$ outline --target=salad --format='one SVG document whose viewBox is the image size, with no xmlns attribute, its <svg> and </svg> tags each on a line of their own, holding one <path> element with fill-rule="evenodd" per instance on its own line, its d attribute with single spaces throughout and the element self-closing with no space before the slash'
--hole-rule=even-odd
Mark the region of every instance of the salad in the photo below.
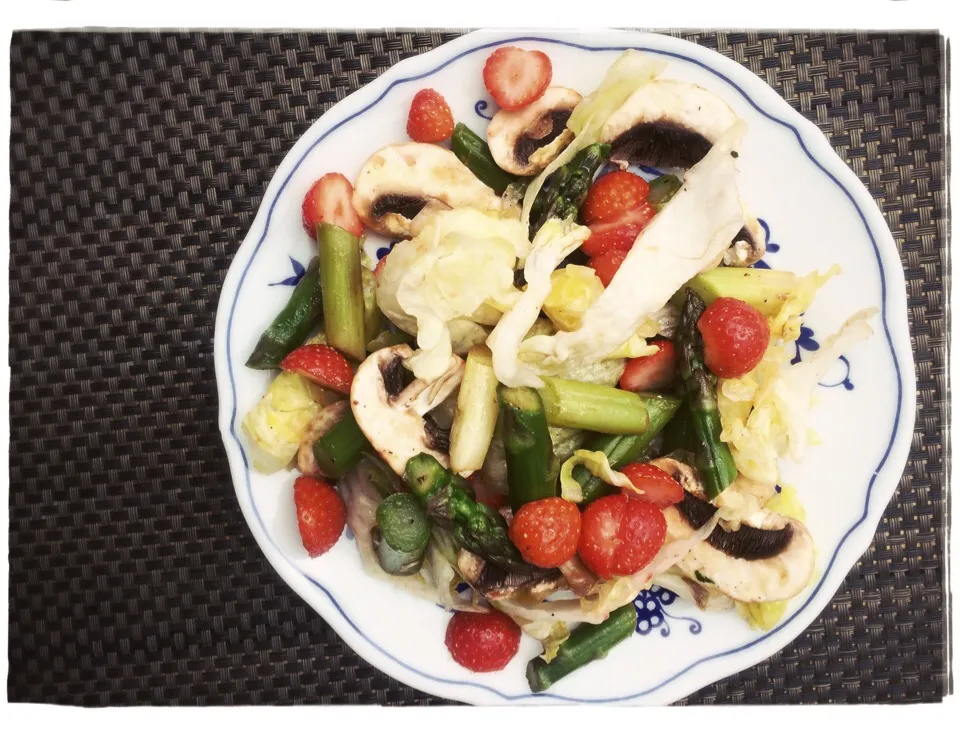
<svg viewBox="0 0 960 733">
<path fill-rule="evenodd" d="M 765 231 L 737 189 L 738 150 L 747 126 L 721 98 L 694 84 L 665 78 L 663 61 L 633 50 L 620 55 L 589 94 L 553 84 L 551 59 L 541 52 L 503 46 L 488 56 L 481 81 L 499 106 L 483 137 L 455 119 L 440 91 L 420 89 L 411 101 L 405 139 L 374 152 L 359 171 L 324 173 L 306 193 L 301 210 L 304 229 L 316 242 L 316 255 L 247 360 L 247 367 L 278 372 L 242 424 L 255 469 L 268 474 L 295 466 L 294 502 L 302 544 L 312 558 L 326 553 L 350 526 L 366 572 L 450 610 L 444 641 L 454 661 L 479 674 L 503 669 L 517 653 L 524 632 L 542 643 L 543 653 L 526 664 L 530 688 L 537 693 L 604 655 L 635 631 L 637 594 L 656 583 L 705 609 L 736 609 L 756 629 L 770 629 L 814 578 L 816 551 L 797 490 L 780 482 L 779 460 L 803 460 L 805 446 L 818 440 L 809 423 L 814 388 L 844 351 L 872 334 L 870 310 L 857 312 L 806 361 L 792 359 L 805 311 L 839 267 L 802 274 L 753 266 L 766 252 Z M 397 241 L 379 262 L 368 261 L 361 245 L 369 232 Z"/>
</svg>

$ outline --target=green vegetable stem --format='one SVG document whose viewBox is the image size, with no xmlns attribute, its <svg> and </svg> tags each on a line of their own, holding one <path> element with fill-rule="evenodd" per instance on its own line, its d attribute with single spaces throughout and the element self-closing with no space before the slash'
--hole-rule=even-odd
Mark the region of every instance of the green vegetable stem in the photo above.
<svg viewBox="0 0 960 733">
<path fill-rule="evenodd" d="M 393 575 L 411 575 L 420 571 L 431 534 L 431 524 L 425 515 L 422 507 L 417 499 L 410 493 L 391 494 L 379 504 L 376 514 L 377 526 L 371 534 L 380 566 L 386 572 Z"/>
<path fill-rule="evenodd" d="M 516 511 L 525 503 L 557 495 L 557 482 L 559 464 L 554 453 L 543 402 L 537 390 L 527 387 L 512 388 L 501 385 L 497 389 L 497 396 L 500 408 L 501 433 L 504 443 L 509 491 L 512 509 Z"/>
<path fill-rule="evenodd" d="M 545 183 L 531 207 L 529 236 L 531 240 L 547 220 L 553 218 L 565 219 L 576 216 L 596 173 L 610 155 L 611 147 L 605 144 L 595 143 L 577 152 L 568 164 L 559 168 Z"/>
<path fill-rule="evenodd" d="M 539 657 L 533 659 L 528 663 L 526 672 L 531 691 L 536 693 L 544 691 L 561 679 L 593 661 L 604 657 L 614 647 L 631 636 L 634 632 L 637 621 L 637 612 L 633 603 L 629 603 L 612 612 L 606 620 L 596 625 L 584 623 L 577 627 L 566 641 L 561 644 L 554 659 L 548 663 Z"/>
<path fill-rule="evenodd" d="M 255 348 L 246 362 L 247 367 L 264 370 L 277 369 L 284 358 L 297 347 L 301 346 L 314 328 L 320 323 L 323 312 L 319 274 L 319 258 L 312 258 L 302 278 L 295 288 L 288 302 L 261 336 Z"/>
<path fill-rule="evenodd" d="M 643 455 L 653 440 L 671 420 L 681 405 L 681 400 L 673 397 L 650 394 L 640 394 L 649 417 L 648 428 L 641 435 L 595 435 L 586 442 L 582 449 L 593 451 L 600 451 L 607 455 L 611 467 L 618 470 L 629 464 L 642 459 Z M 573 472 L 573 476 L 582 487 L 584 505 L 600 497 L 617 491 L 617 489 L 607 484 L 601 479 L 593 475 L 583 466 L 577 466 Z"/>
<path fill-rule="evenodd" d="M 365 315 L 359 238 L 336 226 L 322 222 L 318 227 L 320 282 L 327 339 L 329 345 L 358 361 L 362 361 L 366 357 Z"/>
<path fill-rule="evenodd" d="M 313 449 L 315 459 L 321 472 L 329 478 L 338 479 L 357 464 L 365 452 L 372 451 L 371 447 L 356 421 L 351 410 L 347 409 L 340 419 L 323 435 L 314 442 Z"/>
<path fill-rule="evenodd" d="M 544 407 L 548 424 L 552 426 L 581 429 L 604 433 L 642 435 L 648 430 L 649 418 L 644 398 L 635 393 L 609 386 L 556 378 L 543 377 L 544 386 L 539 391 Z"/>
<path fill-rule="evenodd" d="M 460 161 L 470 169 L 479 180 L 494 190 L 497 195 L 502 195 L 509 185 L 523 179 L 521 179 L 501 169 L 496 163 L 486 142 L 463 123 L 456 123 L 451 140 L 451 149 Z"/>
<path fill-rule="evenodd" d="M 426 516 L 440 526 L 451 531 L 457 545 L 508 571 L 528 571 L 529 567 L 509 538 L 506 521 L 497 511 L 477 501 L 467 482 L 457 475 L 451 475 L 432 455 L 421 453 L 409 459 L 404 471 L 404 482 L 425 507 Z"/>
<path fill-rule="evenodd" d="M 737 469 L 729 448 L 720 438 L 722 427 L 716 400 L 715 387 L 704 363 L 702 338 L 697 327 L 698 322 L 705 309 L 704 300 L 691 288 L 686 288 L 686 296 L 677 335 L 677 342 L 680 347 L 678 362 L 686 396 L 686 404 L 689 409 L 691 422 L 696 439 L 695 446 L 696 466 L 708 499 L 712 500 L 725 490 L 737 477 Z"/>
<path fill-rule="evenodd" d="M 682 185 L 680 180 L 677 176 L 670 174 L 664 174 L 654 179 L 649 182 L 650 189 L 646 200 L 659 212 L 663 207 L 680 189 Z"/>
</svg>

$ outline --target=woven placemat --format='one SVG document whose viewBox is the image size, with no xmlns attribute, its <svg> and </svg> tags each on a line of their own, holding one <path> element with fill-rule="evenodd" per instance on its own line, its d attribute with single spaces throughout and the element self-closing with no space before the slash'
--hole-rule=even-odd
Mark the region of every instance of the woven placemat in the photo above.
<svg viewBox="0 0 960 733">
<path fill-rule="evenodd" d="M 218 431 L 212 344 L 220 284 L 282 157 L 314 120 L 333 104 L 404 57 L 426 51 L 459 34 L 432 32 L 310 33 L 15 33 L 12 42 L 10 345 L 11 366 L 9 700 L 85 705 L 291 703 L 435 704 L 444 702 L 397 683 L 358 658 L 278 577 L 257 548 L 237 505 Z M 687 699 L 690 703 L 933 701 L 947 692 L 943 567 L 945 499 L 945 131 L 943 127 L 944 41 L 935 35 L 742 33 L 677 33 L 731 57 L 762 77 L 818 127 L 874 194 L 902 251 L 918 377 L 918 417 L 908 467 L 872 544 L 823 615 L 797 640 L 762 664 L 706 688 Z"/>
</svg>

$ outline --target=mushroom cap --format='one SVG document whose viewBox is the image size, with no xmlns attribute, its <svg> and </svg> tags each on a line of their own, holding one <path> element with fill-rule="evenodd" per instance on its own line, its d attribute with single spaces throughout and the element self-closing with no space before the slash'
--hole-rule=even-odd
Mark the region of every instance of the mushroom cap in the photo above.
<svg viewBox="0 0 960 733">
<path fill-rule="evenodd" d="M 616 162 L 625 161 L 641 165 L 690 168 L 702 159 L 713 145 L 738 119 L 733 110 L 718 96 L 698 85 L 682 81 L 661 79 L 641 86 L 606 121 L 600 135 L 601 142 L 612 144 L 611 159 Z"/>
<path fill-rule="evenodd" d="M 547 167 L 574 138 L 574 133 L 565 126 L 574 109 L 582 99 L 580 93 L 572 89 L 557 86 L 548 88 L 540 98 L 520 110 L 500 110 L 494 116 L 488 126 L 486 135 L 492 156 L 499 167 L 515 175 L 528 176 L 535 175 Z"/>
<path fill-rule="evenodd" d="M 433 429 L 423 416 L 446 399 L 459 385 L 463 375 L 464 363 L 458 356 L 451 355 L 447 371 L 438 379 L 430 383 L 415 379 L 391 395 L 391 389 L 396 390 L 399 385 L 391 373 L 397 362 L 413 356 L 413 350 L 406 344 L 381 349 L 367 357 L 357 370 L 351 386 L 350 397 L 351 408 L 358 425 L 371 445 L 396 474 L 402 475 L 408 460 L 419 453 L 429 453 L 445 467 L 449 467 L 449 457 L 440 440 L 436 441 Z"/>
<path fill-rule="evenodd" d="M 786 600 L 795 596 L 807 586 L 813 573 L 815 550 L 811 535 L 803 523 L 768 510 L 759 510 L 743 520 L 735 532 L 718 525 L 707 540 L 696 544 L 678 565 L 680 571 L 692 578 L 698 573 L 712 580 L 717 589 L 733 599 L 745 602 L 766 602 Z M 685 496 L 682 502 L 664 510 L 668 541 L 687 538 L 708 520 L 717 509 L 706 501 L 695 471 L 684 463 L 668 458 L 661 458 L 651 462 L 670 474 L 684 488 Z"/>
<path fill-rule="evenodd" d="M 492 189 L 481 182 L 451 151 L 436 145 L 412 142 L 387 146 L 374 153 L 363 165 L 354 183 L 353 205 L 364 222 L 370 229 L 381 234 L 405 238 L 415 235 L 418 221 L 427 213 L 438 209 L 467 207 L 488 211 L 499 211 L 502 202 Z"/>
</svg>

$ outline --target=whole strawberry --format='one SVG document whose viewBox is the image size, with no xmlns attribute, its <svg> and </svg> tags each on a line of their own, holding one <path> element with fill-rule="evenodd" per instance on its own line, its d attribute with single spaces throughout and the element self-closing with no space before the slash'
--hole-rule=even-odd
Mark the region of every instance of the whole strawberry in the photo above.
<svg viewBox="0 0 960 733">
<path fill-rule="evenodd" d="M 406 129 L 408 135 L 413 141 L 423 143 L 439 143 L 451 136 L 454 129 L 454 121 L 452 113 L 448 104 L 442 95 L 433 89 L 422 89 L 415 95 L 409 111 Z"/>
<path fill-rule="evenodd" d="M 297 515 L 298 526 L 303 545 L 310 557 L 317 557 L 327 552 L 334 546 L 344 530 L 346 518 L 343 500 L 331 485 L 315 478 L 301 476 L 296 479 L 294 486 L 294 499 Z"/>
<path fill-rule="evenodd" d="M 518 625 L 509 617 L 499 611 L 493 610 L 487 613 L 455 612 L 448 625 L 445 637 L 445 643 L 453 658 L 460 665 L 474 672 L 491 672 L 503 669 L 517 653 L 521 637 L 521 631 Z"/>
</svg>

